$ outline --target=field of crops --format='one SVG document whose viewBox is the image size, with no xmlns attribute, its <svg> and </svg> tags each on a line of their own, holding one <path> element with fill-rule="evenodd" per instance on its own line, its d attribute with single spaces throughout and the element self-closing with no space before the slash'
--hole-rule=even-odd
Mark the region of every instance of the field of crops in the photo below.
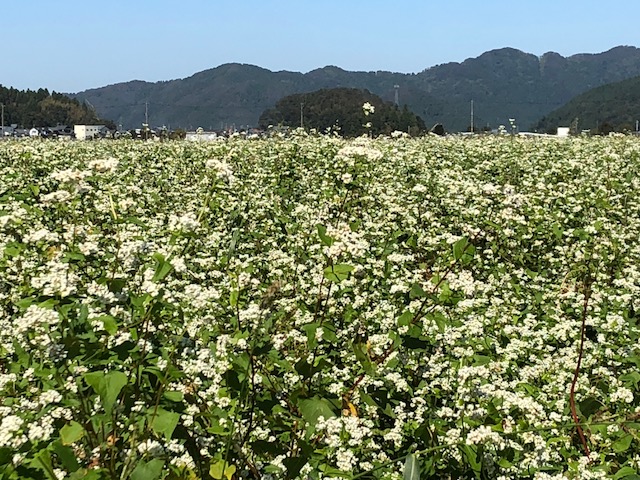
<svg viewBox="0 0 640 480">
<path fill-rule="evenodd" d="M 74 142 L 0 142 L 0 479 L 327 479 L 332 478 L 639 479 L 640 457 L 640 141 L 632 138 L 521 139 L 514 137 L 344 139 L 298 133 L 287 139 L 231 139 L 214 143 Z"/>
</svg>

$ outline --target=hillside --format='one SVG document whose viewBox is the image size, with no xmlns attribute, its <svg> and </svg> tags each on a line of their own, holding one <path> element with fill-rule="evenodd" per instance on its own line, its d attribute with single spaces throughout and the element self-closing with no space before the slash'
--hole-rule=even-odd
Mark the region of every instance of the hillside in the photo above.
<svg viewBox="0 0 640 480">
<path fill-rule="evenodd" d="M 4 105 L 4 126 L 15 124 L 22 128 L 80 124 L 104 124 L 109 122 L 99 119 L 94 112 L 85 104 L 76 99 L 72 99 L 62 94 L 54 92 L 50 93 L 47 89 L 31 90 L 21 90 L 0 86 L 0 103 Z"/>
<path fill-rule="evenodd" d="M 260 114 L 285 96 L 328 88 L 344 87 L 366 89 L 387 101 L 393 101 L 395 92 L 394 85 L 399 85 L 399 101 L 424 119 L 426 124 L 442 123 L 449 131 L 466 130 L 470 123 L 470 102 L 474 99 L 475 127 L 504 125 L 513 117 L 521 128 L 528 128 L 545 115 L 563 105 L 575 96 L 595 87 L 640 75 L 640 49 L 633 47 L 617 47 L 599 54 L 581 54 L 567 57 L 551 52 L 540 57 L 510 48 L 494 50 L 460 63 L 449 63 L 432 67 L 415 74 L 384 72 L 348 72 L 332 65 L 305 73 L 282 71 L 274 72 L 255 66 L 240 64 L 227 64 L 197 73 L 189 78 L 154 83 L 135 81 L 117 84 L 78 93 L 73 97 L 90 101 L 100 115 L 113 119 L 127 128 L 137 127 L 144 121 L 145 101 L 148 106 L 149 120 L 152 125 L 189 128 L 219 128 L 226 125 L 257 125 Z"/>
<path fill-rule="evenodd" d="M 551 131 L 559 125 L 569 126 L 574 119 L 578 118 L 578 129 L 583 131 L 587 129 L 604 133 L 614 130 L 618 131 L 635 130 L 636 121 L 640 119 L 640 76 L 595 88 L 575 97 L 562 107 L 553 111 L 540 120 L 536 127 L 540 131 Z"/>
<path fill-rule="evenodd" d="M 309 93 L 289 95 L 278 101 L 274 108 L 265 110 L 259 120 L 259 127 L 266 129 L 271 125 L 300 126 L 302 121 L 304 126 L 321 132 L 338 129 L 344 137 L 353 137 L 368 133 L 375 135 L 391 133 L 395 131 L 410 131 L 416 134 L 425 130 L 425 125 L 421 118 L 412 113 L 405 107 L 401 109 L 366 90 L 346 88 L 336 88 L 332 89 L 323 89 Z M 364 112 L 363 106 L 366 102 L 376 110 L 372 113 Z"/>
</svg>

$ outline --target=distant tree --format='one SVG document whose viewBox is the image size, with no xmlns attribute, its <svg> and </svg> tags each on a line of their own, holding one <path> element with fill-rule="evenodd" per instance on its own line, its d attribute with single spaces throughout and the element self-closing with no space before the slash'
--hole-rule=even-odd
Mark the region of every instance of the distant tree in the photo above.
<svg viewBox="0 0 640 480">
<path fill-rule="evenodd" d="M 599 126 L 597 130 L 597 134 L 600 135 L 607 135 L 615 130 L 613 126 L 607 122 L 602 122 Z"/>
</svg>

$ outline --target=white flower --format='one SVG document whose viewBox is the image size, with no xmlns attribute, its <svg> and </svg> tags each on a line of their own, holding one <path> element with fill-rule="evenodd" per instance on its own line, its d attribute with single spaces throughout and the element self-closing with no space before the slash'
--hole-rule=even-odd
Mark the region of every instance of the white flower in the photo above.
<svg viewBox="0 0 640 480">
<path fill-rule="evenodd" d="M 362 107 L 363 111 L 365 116 L 369 116 L 371 114 L 375 112 L 375 107 L 371 104 L 369 102 L 365 102 Z"/>
</svg>

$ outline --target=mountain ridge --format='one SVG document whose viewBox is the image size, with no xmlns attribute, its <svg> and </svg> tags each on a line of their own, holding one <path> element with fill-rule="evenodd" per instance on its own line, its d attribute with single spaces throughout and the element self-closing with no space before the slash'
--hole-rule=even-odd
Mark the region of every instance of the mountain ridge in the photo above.
<svg viewBox="0 0 640 480">
<path fill-rule="evenodd" d="M 139 126 L 144 120 L 146 102 L 151 124 L 188 128 L 217 128 L 230 125 L 256 125 L 260 114 L 286 95 L 311 92 L 324 88 L 348 87 L 366 89 L 388 101 L 394 101 L 395 85 L 399 85 L 400 105 L 406 104 L 428 124 L 443 123 L 449 131 L 466 130 L 470 123 L 470 101 L 475 101 L 475 128 L 505 124 L 513 117 L 522 128 L 527 128 L 577 95 L 594 87 L 640 75 L 640 49 L 632 46 L 619 46 L 600 53 L 582 53 L 565 57 L 555 52 L 547 52 L 539 56 L 510 47 L 494 49 L 460 62 L 450 62 L 429 67 L 418 73 L 404 73 L 381 70 L 373 71 L 349 71 L 334 65 L 317 68 L 305 73 L 282 70 L 275 72 L 256 65 L 233 62 L 206 69 L 183 78 L 154 82 L 134 80 L 87 90 L 69 95 L 80 100 L 88 100 L 100 116 L 111 119 L 127 128 Z"/>
</svg>

